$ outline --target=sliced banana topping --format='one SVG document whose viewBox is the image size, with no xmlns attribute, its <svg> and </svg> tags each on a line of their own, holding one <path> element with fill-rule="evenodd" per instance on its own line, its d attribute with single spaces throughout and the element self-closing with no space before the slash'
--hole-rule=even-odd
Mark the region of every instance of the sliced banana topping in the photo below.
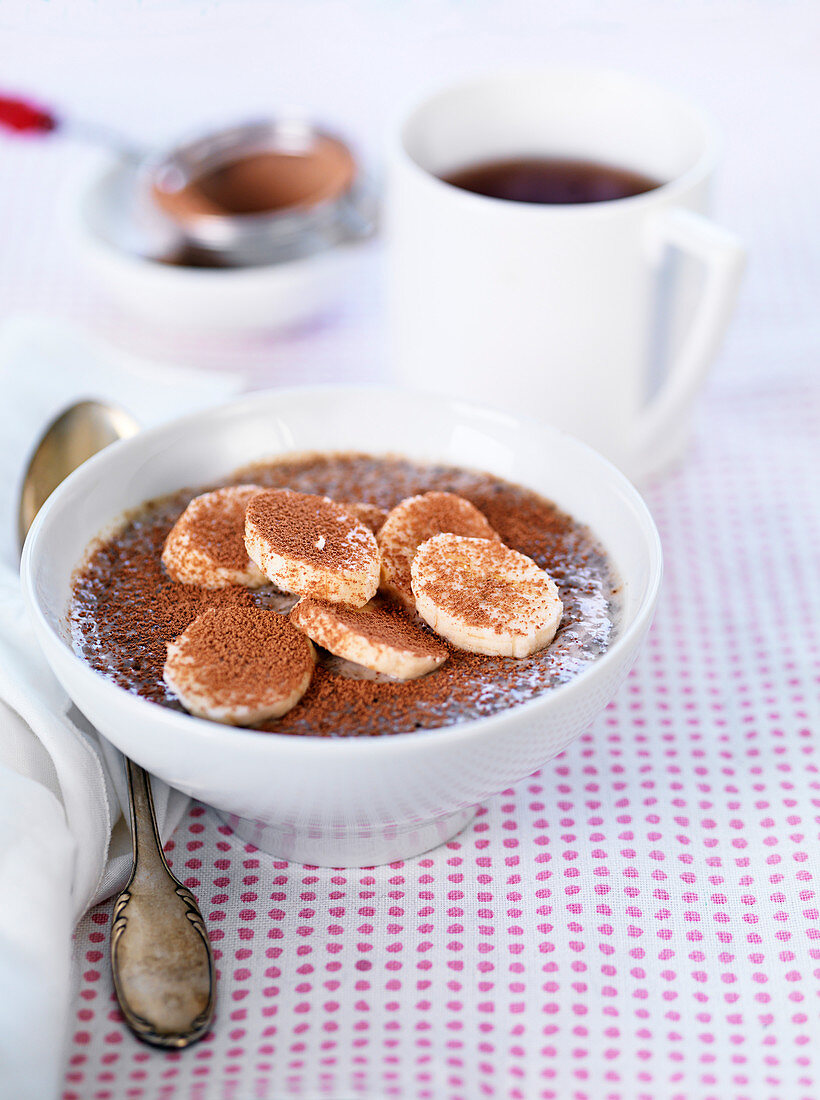
<svg viewBox="0 0 820 1100">
<path fill-rule="evenodd" d="M 377 535 L 384 523 L 388 515 L 388 511 L 376 505 L 365 502 L 346 502 L 342 505 L 372 531 Z"/>
<path fill-rule="evenodd" d="M 416 607 L 411 584 L 411 564 L 418 547 L 433 536 L 443 533 L 497 540 L 498 536 L 484 516 L 472 503 L 455 494 L 443 492 L 429 492 L 422 495 L 407 498 L 391 510 L 378 534 L 378 543 L 382 555 L 381 586 L 384 591 L 410 609 Z"/>
<path fill-rule="evenodd" d="M 380 573 L 380 552 L 373 532 L 344 507 L 326 498 L 287 490 L 266 490 L 254 496 L 247 509 L 245 520 L 245 546 L 250 557 L 270 581 L 287 592 L 360 607 L 376 594 Z"/>
<path fill-rule="evenodd" d="M 412 562 L 411 581 L 418 612 L 433 630 L 460 648 L 481 654 L 524 658 L 545 647 L 554 637 L 563 613 L 563 606 L 555 583 L 532 559 L 495 541 L 446 533 L 431 538 L 420 546 Z"/>
<path fill-rule="evenodd" d="M 163 676 L 165 682 L 191 714 L 229 725 L 255 725 L 266 719 L 283 715 L 301 699 L 311 680 L 315 661 L 313 645 L 282 614 L 259 608 L 209 609 L 194 620 L 182 634 L 169 644 Z"/>
<path fill-rule="evenodd" d="M 169 533 L 162 554 L 162 562 L 170 577 L 177 582 L 213 589 L 236 585 L 256 588 L 268 583 L 267 578 L 249 557 L 244 542 L 245 513 L 248 503 L 262 489 L 254 484 L 224 488 L 198 496 L 190 502 Z"/>
<path fill-rule="evenodd" d="M 290 612 L 290 620 L 315 642 L 333 654 L 371 670 L 401 680 L 415 679 L 439 667 L 448 657 L 447 649 L 404 615 L 398 608 L 391 607 L 378 597 L 360 608 L 303 597 Z"/>
</svg>

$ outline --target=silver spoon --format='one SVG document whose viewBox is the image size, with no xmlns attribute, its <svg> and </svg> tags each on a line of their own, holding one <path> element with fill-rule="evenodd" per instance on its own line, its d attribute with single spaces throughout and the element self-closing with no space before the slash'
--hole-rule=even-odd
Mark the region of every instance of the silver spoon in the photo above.
<svg viewBox="0 0 820 1100">
<path fill-rule="evenodd" d="M 193 894 L 173 876 L 164 857 L 153 806 L 150 779 L 146 771 L 126 757 L 133 858 L 130 878 L 114 905 L 111 944 L 112 973 L 117 997 L 126 1021 L 138 1037 L 161 1048 L 182 1048 L 202 1037 L 210 1027 L 215 1005 L 215 970 L 207 930 Z M 21 545 L 39 509 L 56 486 L 80 464 L 112 442 L 137 433 L 138 425 L 128 413 L 115 406 L 90 400 L 71 405 L 49 425 L 35 449 L 25 473 L 19 502 L 18 531 Z"/>
</svg>

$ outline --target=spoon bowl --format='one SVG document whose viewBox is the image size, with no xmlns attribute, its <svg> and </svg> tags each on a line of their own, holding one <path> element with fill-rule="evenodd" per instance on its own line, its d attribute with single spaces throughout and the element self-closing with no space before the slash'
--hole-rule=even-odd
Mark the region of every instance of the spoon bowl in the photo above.
<svg viewBox="0 0 820 1100">
<path fill-rule="evenodd" d="M 132 416 L 120 407 L 94 400 L 85 400 L 72 405 L 61 413 L 48 425 L 33 451 L 23 479 L 18 510 L 18 537 L 21 548 L 29 529 L 40 509 L 56 487 L 72 472 L 89 458 L 113 442 L 136 434 L 140 427 Z"/>
</svg>

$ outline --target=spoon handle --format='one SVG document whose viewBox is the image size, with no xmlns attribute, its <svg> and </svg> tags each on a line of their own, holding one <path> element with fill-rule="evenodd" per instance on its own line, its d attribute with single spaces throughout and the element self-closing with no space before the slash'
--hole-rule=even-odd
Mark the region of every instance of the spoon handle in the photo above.
<svg viewBox="0 0 820 1100">
<path fill-rule="evenodd" d="M 123 134 L 100 123 L 74 117 L 64 117 L 26 97 L 18 96 L 0 95 L 0 129 L 20 134 L 47 134 L 57 131 L 86 142 L 113 150 L 129 160 L 142 161 L 146 156 L 146 150 L 138 146 Z"/>
<path fill-rule="evenodd" d="M 215 973 L 211 948 L 205 924 L 193 894 L 173 876 L 164 857 L 156 823 L 149 777 L 145 770 L 126 758 L 132 834 L 133 861 L 130 879 L 115 903 L 111 939 L 112 972 L 118 1000 L 126 1021 L 138 1037 L 155 1046 L 180 1049 L 202 1037 L 211 1025 L 215 1002 Z"/>
</svg>

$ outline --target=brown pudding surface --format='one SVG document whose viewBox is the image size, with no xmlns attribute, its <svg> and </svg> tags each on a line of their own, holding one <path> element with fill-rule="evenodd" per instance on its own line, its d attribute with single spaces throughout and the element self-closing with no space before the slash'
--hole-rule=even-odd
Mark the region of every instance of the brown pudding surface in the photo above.
<svg viewBox="0 0 820 1100">
<path fill-rule="evenodd" d="M 441 667 L 417 680 L 397 682 L 320 651 L 312 682 L 302 700 L 287 714 L 264 724 L 263 729 L 282 733 L 324 735 L 373 735 L 439 727 L 493 714 L 534 697 L 572 678 L 605 651 L 618 624 L 618 582 L 603 550 L 590 531 L 532 491 L 484 473 L 440 465 L 419 464 L 399 458 L 348 454 L 295 455 L 249 467 L 228 478 L 224 484 L 253 484 L 327 496 L 336 502 L 359 501 L 390 509 L 407 497 L 434 490 L 459 494 L 479 508 L 506 545 L 533 558 L 557 583 L 565 611 L 554 641 L 542 651 L 523 659 L 487 657 L 459 650 L 431 634 L 451 655 Z M 212 591 L 171 581 L 159 560 L 167 533 L 192 497 L 207 490 L 201 487 L 150 502 L 128 516 L 118 533 L 94 545 L 76 574 L 70 616 L 75 648 L 92 666 L 125 688 L 163 706 L 182 709 L 162 679 L 167 644 L 208 608 L 264 606 L 287 612 L 295 601 L 270 587 L 252 590 L 236 586 Z"/>
</svg>

